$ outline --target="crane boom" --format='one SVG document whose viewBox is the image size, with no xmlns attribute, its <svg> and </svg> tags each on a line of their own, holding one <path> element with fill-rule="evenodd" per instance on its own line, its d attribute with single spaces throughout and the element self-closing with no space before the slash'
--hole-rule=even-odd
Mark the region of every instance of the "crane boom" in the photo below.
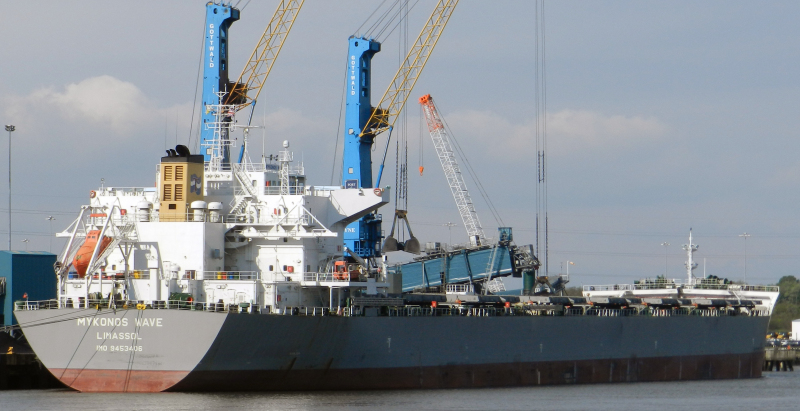
<svg viewBox="0 0 800 411">
<path fill-rule="evenodd" d="M 282 0 L 271 19 L 238 79 L 234 84 L 228 95 L 227 104 L 239 104 L 238 110 L 240 110 L 255 103 L 278 55 L 305 0 Z"/>
<path fill-rule="evenodd" d="M 406 103 L 409 95 L 452 14 L 459 0 L 440 0 L 406 57 L 403 63 L 399 68 L 390 86 L 386 91 L 367 122 L 367 126 L 360 135 L 370 134 L 375 136 L 392 127 L 396 119 Z"/>
<path fill-rule="evenodd" d="M 446 178 L 471 244 L 474 246 L 481 245 L 485 238 L 483 230 L 455 156 L 453 146 L 447 133 L 440 115 L 430 94 L 420 97 L 419 102 L 421 104 L 431 137 Z"/>
</svg>

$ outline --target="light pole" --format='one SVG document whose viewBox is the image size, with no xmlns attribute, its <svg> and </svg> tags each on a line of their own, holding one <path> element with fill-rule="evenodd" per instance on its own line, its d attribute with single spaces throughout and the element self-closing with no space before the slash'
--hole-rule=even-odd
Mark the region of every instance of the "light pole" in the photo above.
<svg viewBox="0 0 800 411">
<path fill-rule="evenodd" d="M 457 226 L 457 224 L 450 222 L 445 223 L 447 224 L 443 224 L 443 225 L 448 227 L 449 235 L 449 244 L 451 247 L 452 250 L 452 235 L 451 231 L 452 227 Z"/>
<path fill-rule="evenodd" d="M 23 239 L 22 242 L 25 243 L 25 249 L 27 252 L 28 248 L 28 245 L 29 239 Z"/>
<path fill-rule="evenodd" d="M 667 242 L 664 242 L 660 244 L 665 247 L 665 280 L 667 277 L 667 254 L 668 246 L 671 244 Z"/>
<path fill-rule="evenodd" d="M 749 234 L 745 232 L 744 234 L 740 235 L 739 236 L 739 237 L 743 237 L 745 241 L 744 242 L 744 283 L 747 284 L 747 238 L 751 236 Z"/>
<path fill-rule="evenodd" d="M 50 226 L 50 237 L 49 250 L 52 254 L 52 240 L 53 234 L 52 225 L 52 221 L 55 220 L 55 217 L 51 216 L 49 216 L 46 218 L 49 222 Z"/>
<path fill-rule="evenodd" d="M 9 133 L 8 146 L 8 181 L 9 185 L 8 204 L 8 248 L 11 252 L 11 222 L 12 218 L 11 203 L 11 133 L 16 130 L 14 125 L 5 125 L 5 130 Z"/>
<path fill-rule="evenodd" d="M 567 265 L 566 274 L 567 278 L 569 278 L 569 266 L 571 265 L 575 265 L 575 263 L 571 261 L 567 260 L 569 261 L 566 261 Z"/>
</svg>

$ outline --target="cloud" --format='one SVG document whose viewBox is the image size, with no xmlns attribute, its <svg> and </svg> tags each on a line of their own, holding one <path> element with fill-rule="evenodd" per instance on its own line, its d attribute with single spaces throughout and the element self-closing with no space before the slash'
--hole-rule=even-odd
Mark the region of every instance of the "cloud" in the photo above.
<svg viewBox="0 0 800 411">
<path fill-rule="evenodd" d="M 547 115 L 548 152 L 552 155 L 561 155 L 589 150 L 610 149 L 631 146 L 654 140 L 662 136 L 668 129 L 667 125 L 654 117 L 615 115 L 605 115 L 594 111 L 565 109 Z M 448 123 L 468 133 L 471 141 L 491 141 L 494 152 L 507 156 L 528 156 L 536 151 L 536 125 L 534 120 L 516 123 L 496 113 L 487 111 L 465 111 L 447 114 Z"/>
<path fill-rule="evenodd" d="M 73 121 L 85 121 L 95 125 L 105 126 L 118 133 L 130 132 L 149 119 L 161 117 L 160 111 L 155 106 L 134 84 L 117 79 L 111 76 L 105 75 L 86 79 L 77 83 L 68 84 L 61 91 L 53 88 L 43 88 L 35 91 L 23 98 L 27 107 L 48 107 L 55 110 L 61 117 Z"/>
<path fill-rule="evenodd" d="M 61 86 L 43 87 L 22 95 L 5 95 L 0 98 L 0 111 L 18 128 L 19 134 L 32 144 L 46 144 L 48 150 L 61 151 L 76 145 L 88 148 L 79 152 L 89 157 L 97 156 L 98 151 L 124 144 L 136 143 L 138 148 L 151 148 L 187 143 L 190 126 L 197 133 L 198 114 L 196 109 L 194 116 L 195 126 L 191 126 L 192 104 L 188 102 L 161 107 L 134 84 L 104 74 Z M 72 156 L 76 160 L 82 156 L 76 153 Z"/>
<path fill-rule="evenodd" d="M 167 107 L 161 107 L 134 84 L 108 75 L 103 75 L 56 87 L 52 86 L 40 88 L 25 95 L 6 95 L 1 98 L 2 110 L 21 129 L 69 129 L 95 133 L 115 133 L 119 139 L 142 138 L 143 133 L 151 138 L 165 132 L 172 138 L 177 122 L 179 139 L 183 139 L 189 128 L 192 115 L 192 104 L 188 102 Z M 281 139 L 312 141 L 322 133 L 329 134 L 331 138 L 335 138 L 334 132 L 325 127 L 336 123 L 323 121 L 296 110 L 282 108 L 262 116 L 257 112 L 252 124 L 266 125 L 266 134 Z M 239 123 L 246 120 L 249 113 L 248 108 L 238 116 Z M 198 110 L 194 112 L 195 127 L 192 134 L 197 134 Z"/>
<path fill-rule="evenodd" d="M 667 128 L 665 124 L 653 117 L 629 116 L 619 115 L 605 116 L 597 112 L 582 110 L 564 110 L 548 115 L 547 120 L 548 135 L 557 139 L 567 141 L 569 146 L 578 147 L 609 145 L 615 146 L 632 144 L 657 138 L 664 134 Z"/>
<path fill-rule="evenodd" d="M 304 135 L 321 131 L 320 123 L 306 116 L 300 111 L 283 108 L 267 114 L 265 120 L 265 125 L 269 133 L 270 131 L 280 133 L 287 133 Z"/>
<path fill-rule="evenodd" d="M 790 165 L 777 168 L 774 172 L 770 179 L 771 185 L 777 187 L 783 187 L 796 186 L 800 181 L 800 163 Z"/>
</svg>

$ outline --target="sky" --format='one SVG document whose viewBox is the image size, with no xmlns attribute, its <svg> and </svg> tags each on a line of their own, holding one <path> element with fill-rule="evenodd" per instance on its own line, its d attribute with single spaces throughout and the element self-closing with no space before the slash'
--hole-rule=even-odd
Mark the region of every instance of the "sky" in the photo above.
<svg viewBox="0 0 800 411">
<path fill-rule="evenodd" d="M 683 245 L 693 229 L 698 275 L 707 274 L 771 285 L 784 275 L 794 275 L 800 259 L 799 123 L 800 3 L 792 1 L 562 1 L 545 2 L 548 211 L 547 272 L 556 275 L 569 260 L 571 285 L 627 283 L 656 275 L 685 279 Z M 70 225 L 91 190 L 103 185 L 115 187 L 152 186 L 163 149 L 189 143 L 202 45 L 205 1 L 65 2 L 33 1 L 0 3 L 0 119 L 17 127 L 11 138 L 12 250 L 60 250 L 64 242 L 49 235 Z M 466 242 L 466 235 L 428 135 L 422 126 L 417 98 L 430 92 L 503 221 L 495 220 L 470 179 L 466 179 L 488 237 L 501 225 L 513 226 L 516 244 L 534 243 L 536 191 L 534 2 L 461 0 L 408 101 L 404 124 L 409 146 L 409 220 L 419 241 Z M 276 153 L 285 139 L 305 165 L 310 185 L 327 185 L 338 179 L 337 152 L 347 42 L 380 2 L 357 0 L 327 1 L 307 0 L 262 91 L 254 122 L 266 128 L 252 136 L 251 154 Z M 230 61 L 232 77 L 239 73 L 279 2 L 247 0 L 239 21 L 230 28 Z M 373 61 L 374 102 L 378 100 L 400 64 L 400 34 L 395 30 Z M 0 143 L 0 249 L 8 248 L 8 133 Z M 420 0 L 409 15 L 411 39 L 419 32 L 435 2 Z M 384 182 L 394 187 L 393 152 Z M 386 137 L 379 137 L 373 161 L 378 162 Z M 385 221 L 392 215 L 391 205 L 382 209 Z"/>
</svg>

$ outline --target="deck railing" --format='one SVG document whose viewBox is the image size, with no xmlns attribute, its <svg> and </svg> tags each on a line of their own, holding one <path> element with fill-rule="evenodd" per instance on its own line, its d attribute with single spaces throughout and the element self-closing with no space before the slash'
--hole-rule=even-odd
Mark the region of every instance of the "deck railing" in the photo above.
<svg viewBox="0 0 800 411">
<path fill-rule="evenodd" d="M 599 285 L 583 285 L 583 291 L 626 291 L 647 290 L 674 289 L 681 288 L 685 290 L 719 290 L 744 291 L 779 292 L 779 286 L 759 285 L 723 284 L 687 283 L 678 280 L 668 280 L 664 282 L 658 281 L 636 284 L 621 284 Z"/>
<path fill-rule="evenodd" d="M 247 280 L 249 281 L 261 279 L 261 271 L 203 271 L 198 273 L 197 278 L 184 278 L 182 279 L 214 280 Z M 184 277 L 188 275 L 191 276 L 190 274 L 184 274 Z"/>
<path fill-rule="evenodd" d="M 234 303 L 193 301 L 189 299 L 149 301 L 94 299 L 63 297 L 59 299 L 36 301 L 21 300 L 14 303 L 15 311 L 59 309 L 96 310 L 110 309 L 117 310 L 175 310 L 202 311 L 222 313 L 240 313 L 315 316 L 356 316 L 373 315 L 393 317 L 429 317 L 452 316 L 483 317 L 510 316 L 571 316 L 620 317 L 624 316 L 657 317 L 691 316 L 712 317 L 735 316 L 769 316 L 768 311 L 756 309 L 724 308 L 690 308 L 686 307 L 667 309 L 648 307 L 607 308 L 594 306 L 564 307 L 559 305 L 535 306 L 516 305 L 511 307 L 473 307 L 464 305 L 441 307 L 407 306 L 365 307 L 338 307 L 334 308 L 314 306 L 292 307 L 283 307 L 273 312 L 247 302 Z"/>
<path fill-rule="evenodd" d="M 322 282 L 348 282 L 354 280 L 350 280 L 349 274 L 343 273 L 331 273 L 309 272 L 305 272 L 303 275 L 303 281 Z"/>
</svg>

